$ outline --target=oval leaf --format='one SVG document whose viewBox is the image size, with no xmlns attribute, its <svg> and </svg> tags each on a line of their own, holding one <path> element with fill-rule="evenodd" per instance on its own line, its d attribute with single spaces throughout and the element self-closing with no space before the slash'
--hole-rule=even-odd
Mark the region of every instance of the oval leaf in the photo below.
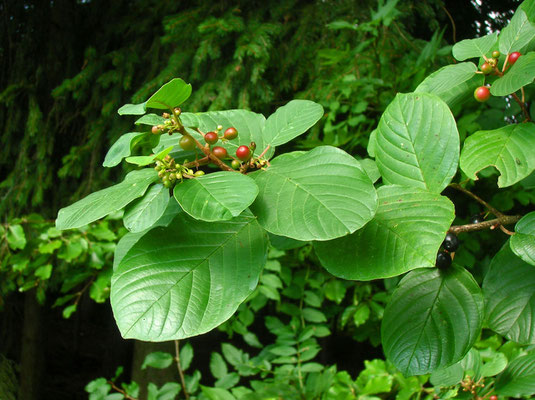
<svg viewBox="0 0 535 400">
<path fill-rule="evenodd" d="M 523 123 L 504 126 L 496 130 L 476 132 L 465 140 L 460 159 L 460 166 L 463 171 L 470 179 L 477 180 L 476 173 L 489 166 L 495 166 L 501 174 L 498 180 L 498 187 L 505 187 L 510 186 L 528 176 L 535 168 L 535 127 L 534 123 Z"/>
<path fill-rule="evenodd" d="M 452 49 L 452 53 L 455 58 L 460 61 L 463 61 L 470 58 L 477 58 L 486 56 L 489 52 L 495 45 L 497 41 L 497 32 L 496 32 L 480 38 L 463 40 L 455 44 Z"/>
<path fill-rule="evenodd" d="M 507 242 L 503 247 L 493 258 L 483 283 L 483 291 L 485 296 L 486 318 L 489 328 L 511 340 L 523 344 L 535 344 L 535 268 L 521 260 L 512 252 Z"/>
<path fill-rule="evenodd" d="M 264 127 L 263 135 L 268 144 L 272 146 L 278 146 L 288 142 L 306 131 L 316 123 L 323 115 L 323 108 L 321 105 L 309 100 L 293 100 L 284 106 L 278 108 L 267 120 Z"/>
<path fill-rule="evenodd" d="M 491 94 L 495 96 L 504 96 L 515 92 L 521 89 L 522 87 L 532 83 L 535 78 L 535 52 L 531 52 L 521 56 L 511 68 L 507 71 L 505 75 L 494 82 L 490 89 Z"/>
<path fill-rule="evenodd" d="M 145 110 L 146 102 L 142 103 L 136 104 L 126 104 L 119 108 L 118 110 L 118 114 L 121 115 L 141 115 L 145 114 Z"/>
<path fill-rule="evenodd" d="M 535 265 L 535 212 L 531 212 L 523 217 L 515 226 L 515 235 L 512 236 L 510 240 L 510 245 L 513 252 L 523 260 L 531 265 Z"/>
<path fill-rule="evenodd" d="M 362 280 L 369 280 L 396 276 L 416 268 L 434 267 L 438 250 L 455 216 L 453 204 L 445 197 L 419 189 L 392 185 L 378 188 L 379 205 L 375 217 L 361 229 L 350 235 L 332 241 L 314 243 L 314 248 L 322 265 L 332 274 L 343 279 Z"/>
<path fill-rule="evenodd" d="M 241 216 L 230 221 L 209 223 L 194 220 L 184 214 L 179 214 L 167 228 L 158 227 L 149 231 L 128 252 L 114 272 L 111 289 L 111 303 L 117 323 L 123 337 L 149 341 L 163 341 L 180 339 L 204 333 L 214 328 L 229 318 L 256 286 L 267 255 L 267 237 L 252 215 Z"/>
<path fill-rule="evenodd" d="M 518 398 L 535 394 L 535 353 L 531 353 L 514 359 L 504 371 L 497 378 L 495 387 L 496 393 L 502 396 L 509 396 Z"/>
<path fill-rule="evenodd" d="M 385 310 L 381 328 L 382 343 L 385 354 L 405 375 L 419 375 L 429 373 L 458 361 L 465 356 L 477 339 L 482 328 L 483 316 L 483 299 L 480 288 L 469 272 L 462 268 L 453 266 L 444 272 L 436 268 L 413 270 L 403 278 L 394 292 L 391 300 Z"/>
<path fill-rule="evenodd" d="M 99 219 L 113 212 L 118 211 L 137 198 L 143 196 L 149 186 L 158 179 L 156 171 L 152 169 L 144 169 L 130 172 L 121 183 L 93 193 L 79 201 L 67 207 L 60 209 L 56 221 L 56 228 L 63 229 L 77 228 Z"/>
<path fill-rule="evenodd" d="M 122 259 L 134 244 L 151 229 L 160 226 L 168 226 L 173 219 L 182 211 L 176 200 L 170 198 L 163 215 L 149 228 L 143 231 L 134 233 L 130 232 L 125 234 L 118 242 L 115 249 L 113 263 L 113 271 L 119 265 Z"/>
<path fill-rule="evenodd" d="M 186 84 L 181 78 L 175 78 L 161 87 L 158 91 L 149 98 L 146 103 L 146 108 L 165 109 L 171 109 L 180 105 L 190 97 L 192 90 L 191 84 Z"/>
<path fill-rule="evenodd" d="M 105 167 L 112 167 L 117 165 L 121 162 L 123 158 L 130 156 L 132 147 L 146 134 L 143 132 L 131 132 L 122 135 L 110 148 L 107 153 L 104 160 L 103 165 Z"/>
<path fill-rule="evenodd" d="M 459 137 L 455 121 L 447 105 L 439 98 L 434 95 L 426 93 L 410 93 L 408 94 L 399 94 L 387 108 L 380 120 L 374 144 L 374 149 L 377 165 L 385 183 L 397 184 L 427 189 L 432 192 L 441 192 L 449 183 L 457 170 L 459 155 Z"/>
<path fill-rule="evenodd" d="M 507 26 L 500 32 L 499 39 L 499 49 L 502 54 L 506 55 L 516 51 L 523 51 L 526 46 L 535 38 L 535 26 L 529 21 L 525 12 L 520 7 L 515 13 Z"/>
<path fill-rule="evenodd" d="M 415 92 L 424 92 L 434 94 L 443 100 L 451 108 L 462 102 L 467 95 L 472 95 L 475 89 L 484 84 L 484 77 L 480 74 L 476 74 L 477 66 L 471 62 L 466 62 L 443 67 L 430 75 L 415 89 Z"/>
<path fill-rule="evenodd" d="M 167 120 L 160 115 L 154 114 L 146 114 L 141 117 L 135 121 L 136 126 L 137 125 L 141 125 L 141 124 L 154 126 L 155 125 L 163 125 L 165 122 Z"/>
<path fill-rule="evenodd" d="M 264 171 L 259 171 L 252 174 L 260 190 L 259 194 L 251 208 L 262 226 L 271 233 L 299 240 L 327 240 L 346 235 L 360 228 L 374 216 L 377 205 L 377 195 L 370 179 L 352 156 L 337 148 L 326 146 L 320 146 L 309 152 L 294 154 L 288 153 L 273 160 L 272 165 Z"/>
<path fill-rule="evenodd" d="M 166 209 L 170 197 L 169 192 L 162 184 L 156 184 L 151 187 L 143 197 L 133 202 L 127 206 L 123 219 L 125 227 L 132 232 L 140 232 L 151 227 L 154 223 L 160 219 Z"/>
<path fill-rule="evenodd" d="M 248 206 L 252 204 L 258 193 L 258 187 L 253 179 L 248 176 L 239 173 L 226 171 L 221 171 L 192 179 L 189 179 L 175 186 L 174 191 L 174 197 L 186 213 L 196 219 L 207 221 L 211 221 L 228 220 L 241 214 Z"/>
</svg>

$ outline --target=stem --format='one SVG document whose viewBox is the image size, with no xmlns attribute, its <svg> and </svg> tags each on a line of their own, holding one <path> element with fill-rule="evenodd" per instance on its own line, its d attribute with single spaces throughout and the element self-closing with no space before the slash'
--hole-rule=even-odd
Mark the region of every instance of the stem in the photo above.
<svg viewBox="0 0 535 400">
<path fill-rule="evenodd" d="M 122 394 L 126 399 L 131 400 L 139 400 L 129 395 L 123 390 L 117 386 L 116 387 L 115 383 L 110 380 L 106 381 L 109 383 L 114 390 Z"/>
<path fill-rule="evenodd" d="M 185 399 L 189 399 L 189 395 L 187 391 L 183 372 L 180 361 L 179 350 L 179 340 L 174 340 L 175 346 L 175 360 L 177 364 L 177 367 L 180 378 L 182 389 L 183 390 Z"/>
<path fill-rule="evenodd" d="M 487 229 L 493 229 L 499 226 L 504 232 L 510 235 L 515 233 L 510 231 L 504 228 L 502 229 L 502 226 L 516 223 L 523 217 L 519 215 L 510 216 L 501 214 L 501 217 L 492 220 L 484 221 L 480 223 L 472 224 L 458 225 L 454 225 L 449 228 L 448 232 L 456 234 L 464 232 L 469 232 L 482 230 Z"/>
<path fill-rule="evenodd" d="M 448 18 L 449 18 L 452 25 L 453 35 L 452 33 L 453 39 L 453 43 L 456 43 L 456 26 L 452 16 L 447 9 L 443 6 L 441 7 L 446 14 L 447 14 Z"/>
<path fill-rule="evenodd" d="M 512 93 L 511 95 L 513 98 L 519 105 L 525 117 L 525 121 L 523 122 L 527 122 L 531 121 L 530 115 L 529 112 L 526 107 L 524 102 L 515 94 L 517 93 Z"/>
<path fill-rule="evenodd" d="M 192 161 L 184 164 L 182 165 L 187 168 L 195 167 L 199 167 L 199 166 L 208 164 L 210 162 L 210 158 L 206 156 L 199 160 Z"/>
<path fill-rule="evenodd" d="M 447 186 L 449 186 L 462 192 L 468 195 L 488 209 L 494 215 L 499 218 L 504 216 L 503 214 L 488 203 L 467 189 L 456 183 L 452 183 Z"/>
</svg>

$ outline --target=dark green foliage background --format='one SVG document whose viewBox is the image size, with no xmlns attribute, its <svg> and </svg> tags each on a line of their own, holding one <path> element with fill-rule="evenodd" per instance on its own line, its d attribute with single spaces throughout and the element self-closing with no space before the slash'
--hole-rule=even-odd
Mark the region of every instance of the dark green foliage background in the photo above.
<svg viewBox="0 0 535 400">
<path fill-rule="evenodd" d="M 512 13 L 520 1 L 487 1 L 478 9 L 468 0 L 401 0 L 391 14 L 381 15 L 376 0 L 215 1 L 80 1 L 58 0 L 4 1 L 0 2 L 0 213 L 3 223 L 14 217 L 36 212 L 52 220 L 59 209 L 88 194 L 120 180 L 129 167 L 101 168 L 108 147 L 122 134 L 132 129 L 133 118 L 117 116 L 116 110 L 125 103 L 144 101 L 163 84 L 177 76 L 193 85 L 193 94 L 183 107 L 188 111 L 197 111 L 245 108 L 268 115 L 293 98 L 310 99 L 322 104 L 326 114 L 307 136 L 292 146 L 308 150 L 318 145 L 336 145 L 357 156 L 365 156 L 369 134 L 376 127 L 379 118 L 396 93 L 412 91 L 428 74 L 451 62 L 451 45 L 456 41 L 483 34 L 473 21 L 497 29 Z M 520 111 L 498 98 L 483 106 L 476 104 L 455 111 L 461 138 L 479 129 L 491 129 L 503 125 L 503 111 L 512 121 Z M 494 254 L 501 244 L 486 240 L 492 233 L 483 232 L 463 237 L 464 245 L 455 259 L 462 265 L 471 266 L 479 259 L 476 270 L 488 265 L 488 254 Z M 517 185 L 505 194 L 495 191 L 495 179 L 478 184 L 478 194 L 503 212 L 513 209 L 517 212 L 534 200 Z M 307 248 L 287 253 L 287 262 L 299 276 L 311 273 L 323 276 L 324 272 Z M 445 191 L 454 200 L 459 223 L 466 222 L 470 216 L 481 211 L 476 204 L 450 191 Z M 344 281 L 343 285 L 363 299 L 395 286 L 395 282 L 362 285 Z M 361 341 L 371 340 L 377 345 L 378 319 L 373 319 L 358 329 L 349 329 L 349 334 Z M 328 311 L 329 323 L 338 324 L 346 304 L 335 304 Z M 501 12 L 500 17 L 494 20 L 487 18 L 491 11 Z M 352 317 L 358 310 L 352 309 L 347 312 Z M 271 303 L 269 312 L 276 313 Z"/>
</svg>

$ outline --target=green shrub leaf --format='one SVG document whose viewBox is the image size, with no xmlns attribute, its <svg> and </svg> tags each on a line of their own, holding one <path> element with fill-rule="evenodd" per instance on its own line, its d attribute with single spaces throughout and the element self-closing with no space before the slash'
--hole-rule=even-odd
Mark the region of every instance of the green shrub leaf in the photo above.
<svg viewBox="0 0 535 400">
<path fill-rule="evenodd" d="M 473 62 L 467 62 L 445 66 L 428 76 L 414 91 L 418 93 L 423 92 L 434 94 L 443 100 L 451 108 L 461 103 L 468 95 L 471 96 L 476 88 L 484 84 L 484 76 L 475 72 L 479 69 Z"/>
<path fill-rule="evenodd" d="M 205 221 L 211 221 L 228 220 L 241 214 L 248 206 L 252 204 L 258 193 L 258 188 L 254 180 L 248 176 L 239 173 L 226 171 L 221 171 L 213 173 L 179 183 L 174 187 L 174 197 L 186 213 L 197 219 Z"/>
<path fill-rule="evenodd" d="M 338 148 L 322 146 L 305 153 L 288 153 L 274 159 L 271 166 L 264 171 L 259 171 L 251 174 L 261 191 L 251 208 L 262 226 L 271 233 L 299 240 L 328 240 L 351 233 L 360 228 L 374 216 L 377 205 L 377 196 L 372 183 L 357 161 L 351 156 Z"/>
<path fill-rule="evenodd" d="M 107 153 L 104 160 L 103 165 L 105 167 L 113 167 L 117 165 L 121 162 L 123 158 L 130 156 L 132 147 L 147 133 L 141 132 L 131 132 L 122 135 L 110 148 Z"/>
<path fill-rule="evenodd" d="M 510 246 L 514 253 L 527 263 L 535 266 L 535 212 L 531 212 L 523 217 L 515 226 L 515 234 L 510 239 Z"/>
<path fill-rule="evenodd" d="M 477 58 L 487 56 L 491 49 L 496 45 L 497 41 L 497 32 L 495 32 L 486 36 L 474 39 L 469 39 L 463 40 L 455 44 L 452 49 L 452 53 L 455 58 L 459 61 L 463 61 L 470 58 Z"/>
<path fill-rule="evenodd" d="M 169 190 L 165 188 L 162 184 L 155 184 L 149 188 L 149 189 L 142 198 L 136 200 L 127 206 L 123 219 L 125 227 L 132 232 L 140 232 L 152 226 L 163 214 L 166 208 L 170 198 L 169 194 Z"/>
<path fill-rule="evenodd" d="M 306 131 L 316 123 L 323 115 L 323 108 L 321 105 L 309 100 L 293 100 L 284 106 L 278 108 L 267 120 L 264 127 L 263 135 L 268 144 L 272 146 L 278 146 L 288 142 Z"/>
<path fill-rule="evenodd" d="M 403 278 L 394 292 L 391 301 L 385 310 L 381 328 L 382 343 L 385 354 L 404 375 L 422 375 L 452 364 L 463 358 L 478 338 L 483 322 L 483 298 L 479 286 L 469 272 L 462 268 L 454 266 L 443 272 L 437 268 L 413 270 Z"/>
<path fill-rule="evenodd" d="M 503 247 L 493 258 L 483 283 L 483 291 L 485 298 L 486 318 L 488 326 L 496 332 L 513 341 L 524 344 L 535 344 L 535 268 L 517 257 L 510 248 L 507 242 Z"/>
<path fill-rule="evenodd" d="M 535 352 L 530 352 L 532 353 L 514 359 L 502 373 L 497 378 L 495 387 L 496 393 L 502 396 L 509 396 L 518 398 L 535 394 Z"/>
<path fill-rule="evenodd" d="M 525 12 L 519 8 L 515 13 L 508 25 L 499 33 L 499 49 L 502 54 L 506 55 L 516 51 L 523 51 L 526 46 L 535 38 L 535 26 L 529 21 Z"/>
<path fill-rule="evenodd" d="M 121 183 L 93 193 L 79 201 L 67 207 L 60 209 L 56 221 L 56 228 L 61 230 L 81 227 L 99 219 L 115 211 L 118 211 L 137 198 L 143 196 L 149 186 L 158 179 L 157 173 L 152 169 L 143 169 L 130 172 Z"/>
<path fill-rule="evenodd" d="M 385 183 L 425 188 L 432 192 L 441 192 L 448 184 L 457 171 L 459 155 L 459 137 L 455 121 L 447 105 L 441 99 L 434 95 L 426 93 L 411 93 L 407 94 L 398 94 L 385 111 L 379 123 L 375 139 L 374 148 L 377 165 Z"/>
<path fill-rule="evenodd" d="M 181 78 L 176 78 L 165 84 L 147 100 L 145 108 L 166 109 L 172 109 L 180 105 L 190 97 L 192 90 L 191 84 L 186 84 Z"/>
<path fill-rule="evenodd" d="M 180 339 L 204 333 L 214 328 L 229 318 L 241 303 L 255 288 L 266 259 L 267 247 L 267 237 L 252 215 L 243 215 L 230 221 L 209 223 L 195 220 L 182 213 L 171 222 L 167 228 L 159 227 L 151 230 L 138 240 L 123 258 L 113 273 L 111 291 L 111 303 L 117 323 L 123 337 L 151 341 L 162 341 Z"/>
<path fill-rule="evenodd" d="M 314 242 L 314 248 L 321 263 L 331 274 L 345 279 L 360 280 L 369 280 L 396 276 L 413 269 L 434 266 L 437 252 L 454 218 L 454 206 L 446 197 L 420 189 L 391 185 L 378 188 L 379 205 L 374 218 L 361 229 L 350 235 L 327 242 Z"/>
<path fill-rule="evenodd" d="M 460 166 L 463 171 L 470 179 L 477 180 L 476 173 L 489 166 L 495 166 L 501 174 L 498 180 L 498 187 L 505 187 L 510 186 L 528 176 L 535 168 L 535 127 L 534 123 L 522 123 L 509 125 L 490 131 L 477 131 L 466 139 L 460 158 Z"/>
<path fill-rule="evenodd" d="M 521 89 L 522 87 L 532 83 L 535 78 L 535 52 L 531 52 L 521 56 L 511 68 L 506 72 L 504 76 L 496 80 L 493 84 L 490 89 L 491 94 L 495 96 L 505 96 Z"/>
<path fill-rule="evenodd" d="M 142 103 L 136 104 L 126 104 L 119 108 L 118 113 L 120 115 L 141 115 L 145 114 L 145 110 L 146 102 Z"/>
<path fill-rule="evenodd" d="M 136 126 L 137 125 L 141 125 L 141 124 L 154 126 L 157 125 L 161 125 L 165 123 L 165 117 L 164 119 L 161 115 L 153 114 L 146 114 L 141 117 L 135 121 Z"/>
</svg>

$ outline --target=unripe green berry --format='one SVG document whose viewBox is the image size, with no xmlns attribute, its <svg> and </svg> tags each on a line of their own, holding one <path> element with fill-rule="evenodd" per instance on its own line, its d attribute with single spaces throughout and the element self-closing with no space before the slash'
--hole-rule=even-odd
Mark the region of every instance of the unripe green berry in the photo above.
<svg viewBox="0 0 535 400">
<path fill-rule="evenodd" d="M 170 173 L 169 176 L 169 180 L 172 181 L 176 180 L 176 176 L 175 173 Z"/>
<path fill-rule="evenodd" d="M 238 135 L 238 134 L 237 130 L 233 127 L 230 127 L 224 131 L 224 136 L 227 140 L 231 140 L 235 139 Z"/>
<path fill-rule="evenodd" d="M 494 68 L 488 63 L 486 62 L 484 62 L 481 66 L 480 68 L 481 70 L 484 74 L 488 74 L 493 71 Z"/>
<path fill-rule="evenodd" d="M 199 177 L 204 175 L 205 173 L 204 171 L 200 170 L 196 171 L 194 174 L 194 176 Z"/>
<path fill-rule="evenodd" d="M 235 160 L 232 160 L 231 165 L 232 168 L 236 170 L 240 168 L 241 165 L 239 161 Z"/>
<path fill-rule="evenodd" d="M 154 126 L 151 128 L 151 132 L 154 134 L 160 134 L 161 132 L 160 128 L 158 126 Z"/>
<path fill-rule="evenodd" d="M 500 52 L 498 51 L 493 51 L 492 53 L 492 57 L 496 59 L 500 57 Z"/>
</svg>

